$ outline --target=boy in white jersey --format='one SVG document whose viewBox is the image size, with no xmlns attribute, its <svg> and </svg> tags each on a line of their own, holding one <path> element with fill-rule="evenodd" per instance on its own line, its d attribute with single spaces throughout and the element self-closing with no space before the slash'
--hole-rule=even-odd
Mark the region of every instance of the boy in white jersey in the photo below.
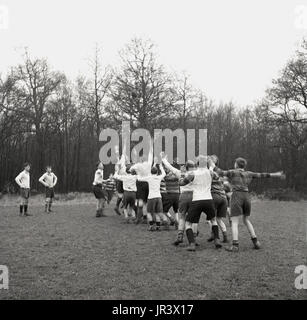
<svg viewBox="0 0 307 320">
<path fill-rule="evenodd" d="M 24 167 L 24 169 L 15 179 L 16 183 L 19 185 L 20 189 L 20 215 L 21 217 L 24 213 L 24 216 L 30 216 L 32 215 L 28 213 L 28 200 L 30 196 L 30 169 L 31 167 L 29 163 L 25 163 L 23 167 Z"/>
<path fill-rule="evenodd" d="M 144 181 L 148 182 L 149 192 L 148 196 L 147 209 L 147 220 L 149 224 L 148 231 L 159 231 L 161 223 L 161 217 L 163 217 L 163 208 L 162 199 L 160 191 L 160 187 L 161 181 L 165 176 L 165 172 L 162 165 L 160 167 L 161 173 L 160 175 L 157 167 L 151 167 L 151 175 L 147 176 L 138 176 L 138 181 Z M 153 217 L 155 217 L 156 224 L 156 228 L 154 228 L 154 224 Z"/>
<path fill-rule="evenodd" d="M 103 188 L 103 181 L 104 183 L 103 174 L 103 167 L 104 169 L 102 162 L 99 161 L 97 165 L 97 169 L 95 173 L 93 184 L 93 192 L 97 200 L 97 204 L 96 217 L 101 217 L 105 216 L 103 212 L 105 200 L 105 196 Z"/>
<path fill-rule="evenodd" d="M 126 222 L 129 223 L 131 217 L 134 221 L 135 217 L 136 207 L 135 208 L 136 194 L 137 188 L 136 184 L 137 178 L 136 173 L 134 170 L 130 170 L 129 166 L 128 166 L 125 173 L 120 174 L 120 169 L 114 174 L 114 178 L 119 180 L 123 182 L 124 196 L 123 200 L 124 204 L 124 214 Z"/>
<path fill-rule="evenodd" d="M 212 226 L 212 230 L 214 237 L 214 242 L 217 249 L 222 247 L 219 240 L 219 231 L 217 223 L 215 216 L 215 209 L 211 193 L 211 187 L 213 171 L 207 168 L 207 157 L 203 156 L 199 156 L 198 163 L 198 168 L 189 174 L 181 180 L 181 185 L 185 185 L 191 183 L 192 188 L 193 192 L 193 197 L 191 205 L 188 211 L 188 214 L 186 220 L 186 233 L 189 243 L 188 251 L 195 251 L 196 244 L 192 226 L 193 223 L 198 223 L 202 212 L 206 213 L 207 217 L 207 220 L 211 222 Z M 214 166 L 212 164 L 212 169 Z"/>
<path fill-rule="evenodd" d="M 140 223 L 143 218 L 143 222 L 147 216 L 144 212 L 143 208 L 146 209 L 147 202 L 148 198 L 149 188 L 147 181 L 142 181 L 138 179 L 137 182 L 136 204 L 137 206 L 137 218 L 136 223 Z M 131 170 L 135 170 L 138 176 L 145 177 L 150 175 L 151 174 L 151 170 L 153 159 L 153 152 L 152 143 L 150 146 L 148 157 L 147 161 L 143 156 L 142 162 L 132 165 Z"/>
<path fill-rule="evenodd" d="M 52 172 L 52 168 L 49 164 L 47 167 L 46 165 L 46 172 L 39 178 L 39 182 L 43 184 L 45 187 L 46 200 L 45 201 L 45 212 L 48 213 L 52 212 L 51 208 L 52 204 L 52 201 L 54 197 L 54 188 L 57 183 L 57 176 Z"/>
</svg>

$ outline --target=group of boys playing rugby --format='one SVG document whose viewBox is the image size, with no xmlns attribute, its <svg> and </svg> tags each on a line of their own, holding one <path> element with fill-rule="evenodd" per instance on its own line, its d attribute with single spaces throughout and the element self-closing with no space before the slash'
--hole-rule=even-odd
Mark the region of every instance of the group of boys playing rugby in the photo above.
<svg viewBox="0 0 307 320">
<path fill-rule="evenodd" d="M 274 177 L 284 179 L 285 175 L 281 172 L 271 173 L 257 173 L 245 170 L 247 162 L 244 158 L 236 158 L 233 170 L 221 170 L 218 166 L 218 159 L 217 155 L 207 156 L 199 155 L 196 161 L 188 160 L 185 165 L 180 167 L 177 162 L 169 163 L 167 156 L 164 152 L 160 152 L 160 159 L 154 158 L 151 151 L 147 159 L 135 164 L 129 164 L 124 153 L 117 161 L 114 174 L 105 180 L 103 173 L 104 165 L 98 161 L 93 183 L 93 192 L 97 200 L 96 217 L 104 217 L 105 202 L 110 203 L 115 190 L 117 191 L 117 197 L 115 211 L 119 216 L 122 207 L 126 223 L 148 223 L 148 231 L 160 231 L 162 227 L 169 229 L 172 225 L 178 230 L 176 240 L 172 243 L 177 246 L 183 243 L 185 232 L 188 242 L 187 250 L 195 251 L 197 246 L 198 226 L 202 212 L 206 214 L 206 218 L 211 230 L 211 235 L 208 241 L 213 243 L 217 249 L 222 247 L 219 234 L 221 229 L 223 238 L 222 243 L 228 243 L 227 229 L 223 219 L 228 217 L 232 232 L 232 244 L 225 249 L 234 252 L 239 251 L 238 225 L 240 216 L 243 216 L 243 221 L 247 228 L 255 249 L 260 249 L 260 245 L 250 219 L 251 209 L 251 197 L 249 191 L 249 185 L 254 178 L 265 178 Z M 30 194 L 30 163 L 25 163 L 23 171 L 14 179 L 20 188 L 21 201 L 20 206 L 20 216 L 31 216 L 28 212 L 28 201 Z M 57 177 L 52 171 L 51 166 L 47 166 L 44 174 L 40 177 L 39 182 L 45 186 L 46 193 L 45 212 L 50 213 Z M 173 208 L 173 214 L 169 211 Z"/>
<path fill-rule="evenodd" d="M 249 217 L 251 213 L 251 198 L 248 186 L 254 178 L 274 177 L 282 179 L 286 176 L 281 172 L 271 173 L 257 173 L 245 170 L 247 162 L 244 158 L 236 158 L 233 170 L 221 170 L 218 166 L 218 159 L 217 155 L 207 156 L 199 155 L 196 161 L 188 160 L 184 166 L 180 167 L 176 162 L 170 164 L 167 159 L 167 155 L 161 152 L 159 161 L 150 153 L 147 160 L 134 164 L 128 164 L 125 155 L 122 155 L 115 166 L 115 173 L 107 180 L 103 180 L 103 163 L 98 163 L 93 184 L 94 195 L 98 199 L 96 217 L 104 216 L 103 212 L 104 204 L 106 198 L 105 194 L 106 184 L 111 181 L 116 181 L 117 198 L 115 212 L 120 215 L 120 204 L 122 204 L 125 221 L 129 224 L 132 220 L 136 225 L 142 222 L 147 222 L 149 231 L 160 231 L 162 226 L 166 229 L 173 225 L 178 230 L 176 240 L 172 243 L 177 246 L 184 242 L 184 232 L 188 241 L 187 251 L 195 251 L 198 244 L 196 240 L 198 233 L 198 226 L 202 212 L 206 214 L 206 218 L 211 230 L 211 235 L 208 241 L 213 243 L 217 249 L 222 247 L 219 234 L 221 229 L 223 237 L 222 243 L 228 243 L 227 229 L 223 219 L 228 216 L 232 232 L 232 244 L 225 249 L 234 253 L 239 250 L 238 228 L 240 216 L 243 216 L 243 221 L 247 228 L 255 249 L 260 249 L 260 245 Z M 172 207 L 174 216 L 169 212 Z"/>
</svg>

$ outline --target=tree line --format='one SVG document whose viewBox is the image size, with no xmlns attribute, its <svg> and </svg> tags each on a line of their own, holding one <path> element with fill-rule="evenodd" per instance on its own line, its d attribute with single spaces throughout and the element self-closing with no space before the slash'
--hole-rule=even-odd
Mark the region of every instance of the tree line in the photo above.
<svg viewBox="0 0 307 320">
<path fill-rule="evenodd" d="M 256 171 L 271 171 L 284 170 L 287 176 L 281 187 L 301 192 L 307 191 L 307 170 L 306 166 L 307 152 L 307 43 L 304 39 L 301 46 L 293 55 L 270 86 L 256 104 L 240 108 L 230 102 L 216 104 L 202 91 L 192 86 L 189 76 L 185 73 L 170 74 L 163 65 L 159 63 L 155 45 L 150 40 L 136 39 L 131 40 L 119 53 L 121 63 L 118 67 L 104 66 L 101 51 L 97 46 L 89 66 L 89 76 L 80 76 L 73 82 L 64 73 L 53 70 L 46 59 L 34 58 L 25 50 L 22 63 L 13 67 L 4 75 L 0 75 L 0 192 L 14 192 L 17 186 L 12 182 L 26 160 L 32 164 L 32 188 L 39 190 L 37 179 L 44 170 L 45 164 L 51 164 L 59 179 L 58 191 L 63 192 L 90 190 L 100 147 L 99 136 L 102 129 L 111 127 L 119 130 L 123 120 L 130 121 L 132 129 L 138 127 L 145 128 L 151 131 L 155 128 L 185 129 L 194 128 L 208 128 L 208 153 L 219 155 L 221 168 L 232 168 L 235 157 L 242 156 L 247 159 L 249 169 Z M 260 192 L 265 188 L 278 186 L 276 182 L 259 181 L 255 185 L 255 189 Z M 106 175 L 113 169 L 106 167 Z"/>
</svg>

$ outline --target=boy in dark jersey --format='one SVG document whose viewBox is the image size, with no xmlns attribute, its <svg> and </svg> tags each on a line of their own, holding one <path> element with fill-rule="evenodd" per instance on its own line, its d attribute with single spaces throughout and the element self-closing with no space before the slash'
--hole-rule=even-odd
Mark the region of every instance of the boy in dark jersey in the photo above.
<svg viewBox="0 0 307 320">
<path fill-rule="evenodd" d="M 180 187 L 179 205 L 178 212 L 178 230 L 177 237 L 173 245 L 177 246 L 183 243 L 184 231 L 185 230 L 186 218 L 189 208 L 191 205 L 193 197 L 193 190 L 190 183 Z M 185 176 L 185 173 L 175 167 L 168 162 L 165 154 L 161 153 L 162 162 L 166 168 L 171 171 L 176 175 L 179 180 Z M 194 161 L 189 160 L 186 162 L 185 169 L 186 173 L 192 171 L 196 169 Z M 192 227 L 195 239 L 196 239 L 197 235 L 198 223 L 192 223 Z"/>
<path fill-rule="evenodd" d="M 212 177 L 211 192 L 216 212 L 216 219 L 219 226 L 222 232 L 223 236 L 223 243 L 228 243 L 227 230 L 225 223 L 223 222 L 223 218 L 226 218 L 227 212 L 227 207 L 228 205 L 226 193 L 224 189 L 224 185 L 222 180 L 217 173 L 214 173 Z M 215 166 L 218 162 L 218 158 L 215 154 L 209 157 L 214 162 Z M 208 242 L 214 241 L 214 237 L 211 231 L 211 236 L 208 240 Z M 208 223 L 211 228 L 210 222 L 209 220 Z"/>
<path fill-rule="evenodd" d="M 162 195 L 163 208 L 163 212 L 167 217 L 170 221 L 170 225 L 173 226 L 177 226 L 178 224 L 176 217 L 178 217 L 179 202 L 180 190 L 179 179 L 176 174 L 167 168 L 165 168 L 166 175 L 161 183 L 165 189 Z M 172 207 L 175 214 L 175 218 L 173 217 L 169 211 Z"/>
<path fill-rule="evenodd" d="M 230 204 L 232 192 L 232 187 L 230 183 L 229 182 L 227 177 L 223 177 L 222 179 L 223 179 L 224 190 L 225 190 L 227 201 L 227 213 L 226 213 L 229 223 L 230 228 L 232 224 L 231 218 L 230 205 Z"/>
<path fill-rule="evenodd" d="M 107 200 L 108 205 L 112 200 L 114 193 L 116 190 L 116 182 L 114 178 L 114 175 L 112 173 L 108 176 L 110 177 L 105 181 L 104 185 L 105 193 L 106 191 Z"/>
<path fill-rule="evenodd" d="M 237 252 L 239 249 L 238 233 L 239 217 L 243 214 L 243 221 L 247 228 L 249 232 L 255 249 L 260 249 L 260 243 L 258 240 L 251 222 L 249 219 L 251 212 L 251 199 L 248 187 L 252 180 L 256 178 L 265 178 L 274 177 L 284 179 L 285 175 L 281 172 L 271 173 L 257 173 L 249 171 L 245 171 L 246 166 L 248 162 L 243 158 L 237 158 L 234 165 L 234 169 L 225 171 L 220 169 L 216 170 L 219 175 L 228 177 L 233 189 L 233 195 L 232 193 L 231 203 L 232 231 L 233 243 L 229 248 L 225 248 L 229 251 L 233 251 Z"/>
</svg>

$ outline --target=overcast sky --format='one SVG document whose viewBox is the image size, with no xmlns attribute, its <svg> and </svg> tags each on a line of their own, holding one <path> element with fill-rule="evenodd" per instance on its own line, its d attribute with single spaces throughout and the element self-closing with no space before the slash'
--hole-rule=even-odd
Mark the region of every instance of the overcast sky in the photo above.
<svg viewBox="0 0 307 320">
<path fill-rule="evenodd" d="M 5 73 L 10 66 L 19 62 L 23 47 L 27 46 L 32 56 L 47 57 L 53 68 L 63 71 L 72 79 L 79 75 L 88 73 L 88 59 L 93 53 L 96 41 L 103 49 L 104 64 L 118 65 L 118 52 L 133 36 L 149 38 L 157 45 L 161 62 L 171 70 L 189 72 L 193 84 L 203 90 L 207 96 L 218 102 L 231 100 L 242 106 L 249 104 L 262 97 L 265 89 L 294 52 L 303 36 L 307 33 L 307 1 L 287 0 L 280 1 L 276 0 L 231 0 L 210 1 L 200 0 L 92 0 L 83 1 L 62 0 L 0 0 L 0 72 Z"/>
</svg>

